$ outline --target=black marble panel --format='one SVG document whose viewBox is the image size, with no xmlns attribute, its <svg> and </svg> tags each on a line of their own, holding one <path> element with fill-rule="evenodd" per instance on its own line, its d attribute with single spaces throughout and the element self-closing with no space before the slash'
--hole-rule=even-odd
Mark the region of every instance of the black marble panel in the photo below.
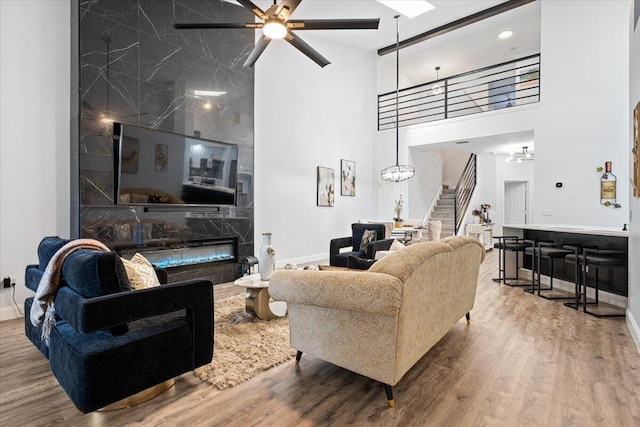
<svg viewBox="0 0 640 427">
<path fill-rule="evenodd" d="M 76 158 L 77 174 L 72 174 L 72 187 L 77 189 L 79 201 L 72 220 L 75 237 L 98 237 L 112 246 L 128 238 L 134 224 L 141 223 L 157 238 L 193 240 L 227 237 L 239 237 L 239 256 L 253 255 L 253 147 L 254 131 L 253 108 L 253 69 L 241 66 L 253 48 L 254 30 L 175 30 L 171 24 L 178 22 L 252 22 L 255 16 L 245 9 L 221 0 L 89 0 L 75 4 L 73 14 L 77 20 L 72 26 L 78 31 L 72 38 L 72 51 L 78 67 L 76 98 L 72 107 L 78 114 L 77 132 L 72 141 L 72 152 Z M 239 145 L 237 207 L 222 207 L 218 210 L 206 209 L 146 210 L 141 207 L 114 206 L 112 120 L 187 135 L 198 132 L 201 137 Z M 215 278 L 214 282 L 231 280 L 240 268 L 214 263 L 206 269 L 183 267 L 170 275 L 173 280 L 205 275 Z M 195 90 L 222 91 L 220 96 L 195 96 Z"/>
</svg>

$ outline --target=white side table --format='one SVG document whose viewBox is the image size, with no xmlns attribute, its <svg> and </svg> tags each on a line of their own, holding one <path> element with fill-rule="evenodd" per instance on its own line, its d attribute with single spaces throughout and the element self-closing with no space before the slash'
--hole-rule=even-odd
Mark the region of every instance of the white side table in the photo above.
<svg viewBox="0 0 640 427">
<path fill-rule="evenodd" d="M 263 320 L 270 320 L 276 318 L 285 316 L 287 309 L 286 302 L 282 301 L 272 301 L 268 291 L 269 281 L 264 281 L 260 279 L 260 273 L 254 274 L 242 277 L 234 281 L 234 285 L 241 286 L 246 288 L 245 299 L 245 307 L 246 311 Z"/>
</svg>

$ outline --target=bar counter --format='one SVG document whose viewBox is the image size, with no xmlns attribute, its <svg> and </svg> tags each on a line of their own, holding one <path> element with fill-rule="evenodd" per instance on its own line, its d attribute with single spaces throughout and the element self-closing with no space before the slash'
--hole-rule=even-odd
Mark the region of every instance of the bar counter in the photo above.
<svg viewBox="0 0 640 427">
<path fill-rule="evenodd" d="M 564 245 L 578 245 L 596 247 L 600 249 L 611 249 L 628 251 L 628 231 L 623 231 L 622 228 L 608 227 L 543 224 L 509 224 L 503 226 L 503 236 L 517 236 L 525 239 L 552 242 Z M 628 293 L 628 281 L 626 270 L 620 269 L 600 269 L 599 278 L 601 291 L 612 293 L 626 297 Z M 557 262 L 554 271 L 554 277 L 570 282 L 574 282 L 573 264 Z M 587 275 L 587 286 L 593 287 L 595 282 L 595 269 L 591 268 Z M 543 276 L 549 274 L 547 263 L 543 262 L 541 268 Z M 530 269 L 531 265 L 530 257 L 524 257 L 523 266 Z"/>
</svg>

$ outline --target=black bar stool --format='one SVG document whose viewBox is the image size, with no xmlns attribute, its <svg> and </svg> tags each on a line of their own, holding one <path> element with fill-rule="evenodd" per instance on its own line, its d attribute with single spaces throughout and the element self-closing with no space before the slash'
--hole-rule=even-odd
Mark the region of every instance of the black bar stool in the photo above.
<svg viewBox="0 0 640 427">
<path fill-rule="evenodd" d="M 568 263 L 574 264 L 574 281 L 575 285 L 574 296 L 574 302 L 567 302 L 563 304 L 566 306 L 577 310 L 582 302 L 582 272 L 584 268 L 581 255 L 584 248 L 580 245 L 564 245 L 563 248 L 572 251 L 565 256 L 565 262 Z"/>
<path fill-rule="evenodd" d="M 530 245 L 524 249 L 524 256 L 531 256 L 531 281 L 530 286 L 525 288 L 524 291 L 535 295 L 536 285 L 539 291 L 540 285 L 540 276 L 536 279 L 536 265 L 540 266 L 539 265 L 539 257 L 540 249 L 539 247 L 542 242 L 535 240 L 526 239 L 522 242 Z M 537 265 L 536 260 L 538 260 Z"/>
<path fill-rule="evenodd" d="M 537 264 L 536 268 L 537 272 L 537 276 L 538 290 L 537 295 L 543 298 L 553 300 L 559 300 L 574 299 L 576 295 L 558 295 L 553 287 L 554 271 L 554 264 L 556 259 L 563 259 L 568 255 L 572 254 L 572 250 L 563 248 L 562 245 L 551 242 L 539 242 L 538 247 L 537 260 Z M 541 285 L 541 259 L 545 259 L 549 260 L 549 286 L 544 289 Z M 541 291 L 549 291 L 549 294 L 542 294 Z"/>
<path fill-rule="evenodd" d="M 512 278 L 505 278 L 503 281 L 505 285 L 513 287 L 532 287 L 532 281 L 525 279 L 519 279 L 519 253 L 522 252 L 523 254 L 526 248 L 532 246 L 532 243 L 528 243 L 520 238 L 513 239 L 505 240 L 504 247 L 505 252 L 503 256 L 503 266 L 506 267 L 505 258 L 506 258 L 506 252 L 514 252 L 516 256 L 516 277 Z M 505 269 L 505 276 L 506 274 L 506 268 Z M 517 281 L 518 283 L 513 282 Z"/>
<path fill-rule="evenodd" d="M 598 305 L 599 301 L 599 269 L 604 268 L 612 269 L 617 268 L 624 268 L 626 277 L 628 273 L 627 251 L 617 250 L 589 249 L 584 249 L 582 256 L 582 263 L 585 267 L 584 272 L 584 287 L 583 312 L 598 317 L 622 317 L 626 316 L 626 310 L 618 311 L 611 313 L 599 313 L 587 310 L 586 279 L 586 275 L 589 266 L 595 267 L 595 301 L 593 305 Z"/>
<path fill-rule="evenodd" d="M 493 281 L 500 282 L 504 281 L 506 277 L 505 258 L 505 252 L 504 254 L 505 246 L 505 241 L 510 240 L 516 240 L 519 238 L 516 236 L 493 236 L 494 240 L 495 239 L 499 241 L 492 246 L 498 250 L 498 257 L 499 255 L 498 264 L 498 277 L 492 279 Z"/>
</svg>

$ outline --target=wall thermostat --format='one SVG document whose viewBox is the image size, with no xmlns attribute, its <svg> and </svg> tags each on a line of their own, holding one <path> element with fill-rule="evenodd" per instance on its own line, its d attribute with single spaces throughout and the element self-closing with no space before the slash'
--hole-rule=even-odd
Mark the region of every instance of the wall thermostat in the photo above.
<svg viewBox="0 0 640 427">
<path fill-rule="evenodd" d="M 563 184 L 562 182 L 556 182 L 555 186 L 558 188 L 562 188 Z"/>
</svg>

